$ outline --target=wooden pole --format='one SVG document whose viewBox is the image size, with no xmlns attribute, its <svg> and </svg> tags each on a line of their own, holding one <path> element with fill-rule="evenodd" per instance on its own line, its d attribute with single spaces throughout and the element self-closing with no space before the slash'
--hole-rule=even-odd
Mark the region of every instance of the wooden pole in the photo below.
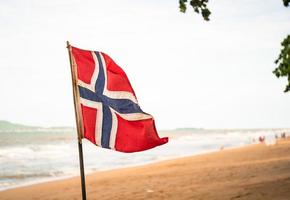
<svg viewBox="0 0 290 200">
<path fill-rule="evenodd" d="M 83 128 L 81 112 L 80 107 L 79 96 L 79 92 L 77 89 L 77 79 L 76 74 L 77 76 L 77 70 L 76 65 L 71 52 L 71 47 L 68 41 L 67 40 L 67 45 L 69 56 L 71 70 L 72 84 L 73 90 L 73 94 L 75 113 L 76 123 L 77 127 L 78 141 L 79 159 L 80 169 L 81 180 L 82 194 L 82 200 L 86 200 L 86 195 L 85 176 L 84 170 L 83 153 L 82 144 L 83 132 Z"/>
</svg>

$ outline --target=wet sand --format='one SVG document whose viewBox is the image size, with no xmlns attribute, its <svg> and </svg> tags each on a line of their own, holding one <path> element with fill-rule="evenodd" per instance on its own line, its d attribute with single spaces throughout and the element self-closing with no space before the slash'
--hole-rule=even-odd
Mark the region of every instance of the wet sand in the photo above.
<svg viewBox="0 0 290 200">
<path fill-rule="evenodd" d="M 279 141 L 277 144 L 269 146 L 262 144 L 233 149 L 225 149 L 217 152 L 201 155 L 165 161 L 138 167 L 134 167 L 103 172 L 99 172 L 86 176 L 87 190 L 87 200 L 97 200 L 95 199 L 110 200 L 167 199 L 182 200 L 187 199 L 202 200 L 200 199 L 240 200 L 244 199 L 263 200 L 290 200 L 290 139 Z M 0 193 L 0 200 L 44 200 L 48 199 L 53 200 L 59 199 L 64 200 L 76 200 L 81 199 L 80 177 L 38 184 L 4 191 Z"/>
</svg>

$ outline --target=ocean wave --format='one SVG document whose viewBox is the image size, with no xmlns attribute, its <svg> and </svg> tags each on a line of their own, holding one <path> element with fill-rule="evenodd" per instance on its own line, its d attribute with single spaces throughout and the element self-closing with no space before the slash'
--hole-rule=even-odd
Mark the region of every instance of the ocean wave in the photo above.
<svg viewBox="0 0 290 200">
<path fill-rule="evenodd" d="M 254 143 L 258 143 L 259 136 L 265 136 L 266 140 L 266 144 L 272 144 L 276 141 L 275 137 L 283 132 L 289 135 L 290 129 L 267 129 L 245 130 L 223 130 L 187 129 L 185 130 L 161 131 L 163 135 L 169 136 L 170 140 L 168 144 L 147 151 L 131 154 L 126 154 L 96 147 L 96 146 L 85 140 L 83 141 L 84 158 L 86 173 L 102 170 L 132 166 L 173 158 L 198 154 L 230 147 L 242 146 Z M 76 176 L 79 172 L 77 141 L 69 134 L 65 133 L 55 134 L 45 134 L 31 133 L 24 135 L 15 134 L 5 135 L 6 144 L 0 143 L 0 190 L 35 181 L 44 180 L 54 177 Z M 12 142 L 17 139 L 17 142 Z"/>
</svg>

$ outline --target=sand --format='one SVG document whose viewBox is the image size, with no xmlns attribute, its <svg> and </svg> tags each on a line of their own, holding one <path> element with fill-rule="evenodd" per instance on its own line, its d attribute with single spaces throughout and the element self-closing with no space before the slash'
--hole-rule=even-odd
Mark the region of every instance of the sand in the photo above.
<svg viewBox="0 0 290 200">
<path fill-rule="evenodd" d="M 238 200 L 244 199 L 263 200 L 290 200 L 290 140 L 280 140 L 276 145 L 267 146 L 264 144 L 252 145 L 245 147 L 233 149 L 226 149 L 212 153 L 160 162 L 139 167 L 134 167 L 95 173 L 87 176 L 87 199 L 91 200 L 95 199 L 126 200 L 151 199 L 170 199 L 179 200 L 190 199 L 199 200 L 203 199 Z M 41 200 L 51 199 L 72 200 L 81 199 L 80 177 L 33 185 L 4 191 L 0 193 L 0 200 L 22 199 Z"/>
</svg>

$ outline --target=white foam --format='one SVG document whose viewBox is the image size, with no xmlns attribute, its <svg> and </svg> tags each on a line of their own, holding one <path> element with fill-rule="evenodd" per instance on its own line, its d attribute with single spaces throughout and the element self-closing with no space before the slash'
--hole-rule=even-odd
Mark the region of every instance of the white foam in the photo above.
<svg viewBox="0 0 290 200">
<path fill-rule="evenodd" d="M 168 144 L 147 151 L 131 154 L 126 154 L 99 148 L 89 142 L 84 140 L 83 144 L 85 168 L 87 173 L 131 166 L 136 166 L 168 159 L 200 154 L 219 150 L 221 147 L 225 148 L 229 148 L 248 145 L 256 142 L 259 136 L 266 136 L 266 144 L 275 144 L 275 134 L 279 135 L 283 132 L 290 133 L 290 129 L 286 129 L 264 130 L 260 129 L 258 130 L 207 130 L 167 131 L 170 136 L 170 140 Z M 21 144 L 0 147 L 0 190 L 46 181 L 75 176 L 79 175 L 78 153 L 76 140 L 62 139 L 33 144 L 33 138 L 31 138 L 32 141 L 28 144 L 25 143 Z M 47 138 L 49 133 L 44 136 Z"/>
</svg>

